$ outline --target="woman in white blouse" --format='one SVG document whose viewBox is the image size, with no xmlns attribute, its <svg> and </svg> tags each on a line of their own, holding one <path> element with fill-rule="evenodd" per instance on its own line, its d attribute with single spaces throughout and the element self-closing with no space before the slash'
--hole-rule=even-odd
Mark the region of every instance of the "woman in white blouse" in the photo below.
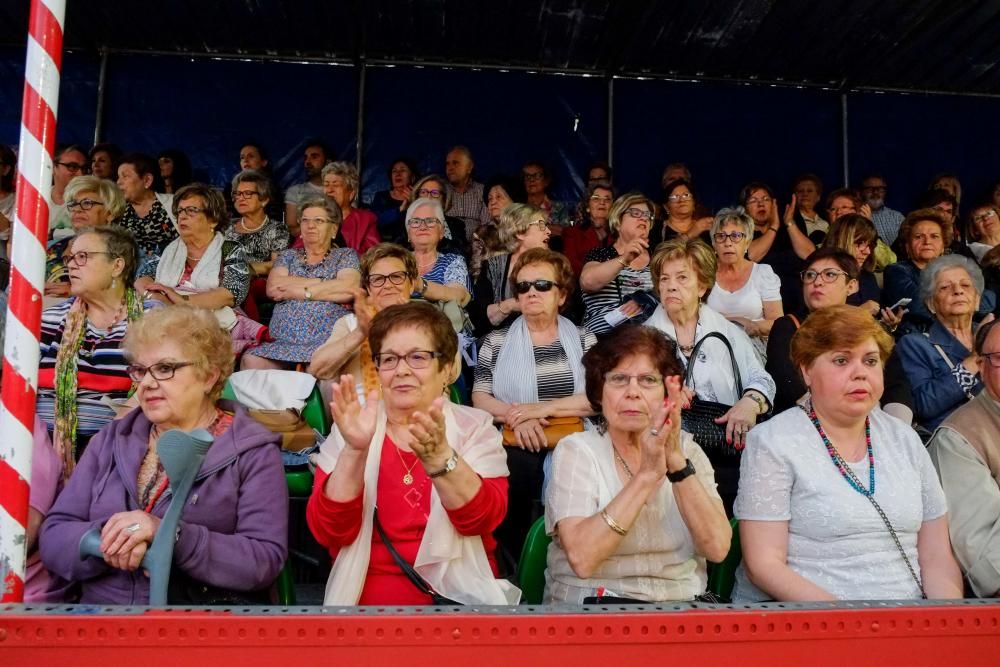
<svg viewBox="0 0 1000 667">
<path fill-rule="evenodd" d="M 780 292 L 781 282 L 770 266 L 751 261 L 747 254 L 754 231 L 754 222 L 742 207 L 721 209 L 713 221 L 711 233 L 718 262 L 715 283 L 708 297 L 707 304 L 714 310 L 743 328 L 754 344 L 755 349 L 763 355 L 766 351 L 766 342 L 773 322 L 784 314 Z"/>
<path fill-rule="evenodd" d="M 614 336 L 598 342 L 584 357 L 587 397 L 604 422 L 601 429 L 566 436 L 554 452 L 552 473 L 546 495 L 546 531 L 555 537 L 549 548 L 546 576 L 546 603 L 584 603 L 587 598 L 608 596 L 639 601 L 691 600 L 704 592 L 706 584 L 706 559 L 720 561 L 728 554 L 732 533 L 715 486 L 712 468 L 700 447 L 680 427 L 680 409 L 684 399 L 673 342 L 651 327 L 625 327 Z"/>
<path fill-rule="evenodd" d="M 743 557 L 734 594 L 736 601 L 791 600 L 962 598 L 962 577 L 951 550 L 944 494 L 925 448 L 910 426 L 877 408 L 883 389 L 883 365 L 892 348 L 892 339 L 865 310 L 842 304 L 813 311 L 793 337 L 791 356 L 810 391 L 808 399 L 753 430 L 743 459 L 736 513 L 739 518 Z"/>
</svg>

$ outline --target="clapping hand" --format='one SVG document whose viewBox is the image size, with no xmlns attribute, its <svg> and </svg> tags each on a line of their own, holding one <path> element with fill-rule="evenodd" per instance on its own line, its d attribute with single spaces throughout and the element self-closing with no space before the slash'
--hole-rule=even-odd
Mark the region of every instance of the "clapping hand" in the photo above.
<svg viewBox="0 0 1000 667">
<path fill-rule="evenodd" d="M 452 453 L 446 437 L 446 424 L 443 412 L 444 397 L 437 397 L 427 411 L 417 411 L 411 416 L 411 420 L 407 427 L 411 438 L 410 447 L 421 461 L 428 472 L 442 469 Z"/>
<path fill-rule="evenodd" d="M 332 399 L 330 403 L 331 412 L 337 427 L 348 447 L 357 451 L 367 451 L 374 436 L 377 424 L 378 392 L 373 389 L 368 395 L 365 405 L 361 407 L 353 375 L 341 375 L 340 380 L 332 384 Z"/>
</svg>

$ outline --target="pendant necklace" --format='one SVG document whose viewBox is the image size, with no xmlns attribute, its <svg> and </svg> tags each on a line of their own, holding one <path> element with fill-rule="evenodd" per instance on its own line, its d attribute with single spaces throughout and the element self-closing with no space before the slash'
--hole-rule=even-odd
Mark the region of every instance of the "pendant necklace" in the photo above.
<svg viewBox="0 0 1000 667">
<path fill-rule="evenodd" d="M 414 479 L 412 472 L 419 461 L 419 457 L 407 468 L 405 461 L 402 456 L 400 449 L 393 443 L 393 447 L 396 451 L 398 455 L 405 472 L 402 478 L 403 483 L 408 486 L 413 484 Z"/>
</svg>

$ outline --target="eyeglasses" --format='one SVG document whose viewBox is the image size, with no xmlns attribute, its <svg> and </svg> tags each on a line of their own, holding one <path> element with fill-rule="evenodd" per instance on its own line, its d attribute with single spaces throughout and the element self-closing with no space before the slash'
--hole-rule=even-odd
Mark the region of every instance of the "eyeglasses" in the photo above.
<svg viewBox="0 0 1000 667">
<path fill-rule="evenodd" d="M 672 194 L 668 196 L 668 200 L 672 202 L 683 201 L 687 201 L 693 198 L 691 193 L 682 193 L 680 194 Z"/>
<path fill-rule="evenodd" d="M 758 197 L 747 199 L 746 202 L 747 205 L 767 204 L 771 202 L 772 198 L 768 196 Z"/>
<path fill-rule="evenodd" d="M 522 175 L 524 180 L 528 180 L 532 181 L 536 180 L 540 180 L 544 178 L 544 173 L 540 172 L 523 172 Z"/>
<path fill-rule="evenodd" d="M 185 207 L 181 207 L 177 209 L 176 214 L 178 217 L 182 215 L 192 216 L 204 213 L 206 210 L 205 208 L 194 206 L 187 206 Z"/>
<path fill-rule="evenodd" d="M 652 214 L 648 211 L 633 207 L 626 209 L 625 214 L 634 218 L 648 221 L 652 221 Z"/>
<path fill-rule="evenodd" d="M 95 206 L 105 206 L 104 202 L 91 199 L 85 199 L 81 200 L 70 200 L 66 202 L 66 209 L 72 212 L 81 209 L 84 211 L 90 211 Z"/>
<path fill-rule="evenodd" d="M 157 381 L 164 381 L 172 379 L 178 369 L 194 365 L 194 362 L 160 362 L 147 367 L 139 364 L 130 364 L 126 369 L 128 376 L 135 382 L 142 382 L 146 376 L 147 372 Z"/>
<path fill-rule="evenodd" d="M 994 368 L 1000 368 L 1000 352 L 993 352 L 989 353 L 984 352 L 980 356 L 987 360 L 990 366 Z"/>
<path fill-rule="evenodd" d="M 537 220 L 529 223 L 528 227 L 537 227 L 543 231 L 548 231 L 548 225 L 547 221 L 543 219 L 544 220 Z"/>
<path fill-rule="evenodd" d="M 387 280 L 392 284 L 398 286 L 403 284 L 409 275 L 405 272 L 400 271 L 387 274 L 370 274 L 368 277 L 368 284 L 372 287 L 379 288 L 383 286 Z"/>
<path fill-rule="evenodd" d="M 331 221 L 324 217 L 302 217 L 300 220 L 300 225 L 305 224 L 316 224 L 318 225 L 331 223 Z"/>
<path fill-rule="evenodd" d="M 713 235 L 715 242 L 722 244 L 728 239 L 736 245 L 746 238 L 747 235 L 743 232 L 737 231 L 727 233 L 723 232 L 718 232 Z"/>
<path fill-rule="evenodd" d="M 973 216 L 973 221 L 977 223 L 981 223 L 985 221 L 991 217 L 997 216 L 997 212 L 993 209 L 989 209 L 981 213 Z"/>
<path fill-rule="evenodd" d="M 84 169 L 85 165 L 79 163 L 73 162 L 64 162 L 58 161 L 54 164 L 61 166 L 67 170 L 71 172 L 78 172 Z"/>
<path fill-rule="evenodd" d="M 430 228 L 441 223 L 437 218 L 430 217 L 428 218 L 410 218 L 406 223 L 409 228 L 413 229 L 426 228 Z"/>
<path fill-rule="evenodd" d="M 260 196 L 260 193 L 256 191 L 233 191 L 232 196 L 233 200 L 245 199 L 249 199 L 255 196 Z"/>
<path fill-rule="evenodd" d="M 822 277 L 822 282 L 827 283 L 834 283 L 841 275 L 848 276 L 849 274 L 845 272 L 832 269 L 828 269 L 821 271 L 810 270 L 800 272 L 800 276 L 803 283 L 808 284 L 814 283 L 818 277 Z"/>
<path fill-rule="evenodd" d="M 443 191 L 439 189 L 433 189 L 421 188 L 418 192 L 418 197 L 425 197 L 432 198 L 436 199 L 442 197 Z"/>
<path fill-rule="evenodd" d="M 560 285 L 556 282 L 544 279 L 540 279 L 532 281 L 519 281 L 515 283 L 515 291 L 519 294 L 525 294 L 533 287 L 539 292 L 548 292 L 554 287 L 559 287 Z"/>
<path fill-rule="evenodd" d="M 111 253 L 104 251 L 80 251 L 66 255 L 63 263 L 68 264 L 71 262 L 75 263 L 78 267 L 82 267 L 86 265 L 90 256 L 98 254 L 112 256 Z"/>
<path fill-rule="evenodd" d="M 611 387 L 622 388 L 629 386 L 634 377 L 640 387 L 646 389 L 650 389 L 662 386 L 663 382 L 663 377 L 657 374 L 651 373 L 633 375 L 617 372 L 609 372 L 604 375 L 605 383 Z"/>
<path fill-rule="evenodd" d="M 612 203 L 612 198 L 608 196 L 601 196 L 595 194 L 589 197 L 590 201 L 594 202 L 605 203 Z"/>
<path fill-rule="evenodd" d="M 412 369 L 422 369 L 428 367 L 433 359 L 438 358 L 442 356 L 440 352 L 421 350 L 414 350 L 404 355 L 400 355 L 393 353 L 382 353 L 373 355 L 373 359 L 376 366 L 379 370 L 394 370 L 398 365 L 400 360 L 405 359 L 407 365 Z"/>
</svg>

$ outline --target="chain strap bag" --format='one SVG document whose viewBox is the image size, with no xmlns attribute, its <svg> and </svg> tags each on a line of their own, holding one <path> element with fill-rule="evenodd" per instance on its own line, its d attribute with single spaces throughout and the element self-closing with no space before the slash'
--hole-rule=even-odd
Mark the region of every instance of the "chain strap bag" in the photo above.
<svg viewBox="0 0 1000 667">
<path fill-rule="evenodd" d="M 682 410 L 682 429 L 692 435 L 697 443 L 709 454 L 711 460 L 715 454 L 737 456 L 742 446 L 737 447 L 726 442 L 726 424 L 715 424 L 715 419 L 729 411 L 733 406 L 724 403 L 702 399 L 696 396 L 692 400 L 689 408 Z M 727 350 L 731 361 L 733 375 L 735 379 L 737 396 L 742 396 L 743 390 L 740 372 L 730 342 L 719 332 L 709 332 L 694 346 L 683 380 L 684 386 L 693 387 L 691 381 L 699 353 L 703 344 L 711 338 L 720 340 Z"/>
</svg>

